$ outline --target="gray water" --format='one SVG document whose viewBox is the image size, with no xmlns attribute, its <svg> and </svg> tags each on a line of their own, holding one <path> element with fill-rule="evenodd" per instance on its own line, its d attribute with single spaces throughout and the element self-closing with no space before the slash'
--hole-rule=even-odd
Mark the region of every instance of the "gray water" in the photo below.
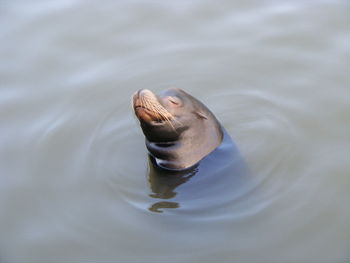
<svg viewBox="0 0 350 263">
<path fill-rule="evenodd" d="M 248 262 L 350 262 L 350 73 L 350 2 L 342 0 L 187 1 L 31 1 L 3 0 L 0 4 L 0 223 L 0 261 L 5 263 L 120 262 L 192 262 L 217 263 Z M 147 177 L 149 169 L 143 135 L 131 111 L 130 95 L 142 87 L 157 92 L 170 87 L 182 88 L 200 99 L 212 110 L 234 140 L 251 172 L 251 184 L 242 188 L 232 186 L 230 202 L 216 202 L 216 209 L 205 209 L 206 203 L 224 197 L 228 192 L 212 192 L 202 203 L 202 211 L 184 209 L 186 202 L 157 214 L 148 209 L 155 203 Z"/>
</svg>

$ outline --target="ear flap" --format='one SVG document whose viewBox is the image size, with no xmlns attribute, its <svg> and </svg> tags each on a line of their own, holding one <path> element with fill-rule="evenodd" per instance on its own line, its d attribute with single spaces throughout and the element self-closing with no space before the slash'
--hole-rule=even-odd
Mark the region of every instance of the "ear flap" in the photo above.
<svg viewBox="0 0 350 263">
<path fill-rule="evenodd" d="M 207 119 L 207 116 L 202 112 L 198 110 L 197 110 L 195 111 L 194 112 L 194 113 L 198 118 L 203 119 Z"/>
</svg>

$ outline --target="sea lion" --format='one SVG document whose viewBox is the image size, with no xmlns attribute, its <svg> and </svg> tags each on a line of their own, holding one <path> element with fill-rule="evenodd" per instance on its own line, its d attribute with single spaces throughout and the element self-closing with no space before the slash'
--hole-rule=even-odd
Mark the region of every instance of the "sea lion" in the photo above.
<svg viewBox="0 0 350 263">
<path fill-rule="evenodd" d="M 221 144 L 223 137 L 223 130 L 220 124 L 212 112 L 202 103 L 191 95 L 180 89 L 174 88 L 163 91 L 158 95 L 147 89 L 142 89 L 133 94 L 132 100 L 134 112 L 140 123 L 143 132 L 146 138 L 146 146 L 150 154 L 155 160 L 156 164 L 162 168 L 172 170 L 182 170 L 187 169 L 196 165 L 206 156 L 214 150 Z"/>
</svg>

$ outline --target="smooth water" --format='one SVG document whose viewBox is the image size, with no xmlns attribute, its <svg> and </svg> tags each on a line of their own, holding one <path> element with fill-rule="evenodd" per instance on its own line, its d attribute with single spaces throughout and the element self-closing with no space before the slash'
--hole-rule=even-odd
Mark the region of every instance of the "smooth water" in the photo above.
<svg viewBox="0 0 350 263">
<path fill-rule="evenodd" d="M 179 262 L 229 263 L 236 262 L 350 262 L 350 3 L 345 0 L 317 0 L 187 1 L 38 1 L 2 0 L 0 7 L 0 263 L 75 262 L 90 263 Z M 183 88 L 204 102 L 216 115 L 233 139 L 251 172 L 250 178 L 240 187 L 228 184 L 223 189 L 214 181 L 201 187 L 208 191 L 207 197 L 199 200 L 201 210 L 185 204 L 194 201 L 195 192 L 171 207 L 161 209 L 161 214 L 151 207 L 158 200 L 152 185 L 143 135 L 130 107 L 130 97 L 134 91 L 144 87 L 157 92 L 169 87 Z"/>
</svg>

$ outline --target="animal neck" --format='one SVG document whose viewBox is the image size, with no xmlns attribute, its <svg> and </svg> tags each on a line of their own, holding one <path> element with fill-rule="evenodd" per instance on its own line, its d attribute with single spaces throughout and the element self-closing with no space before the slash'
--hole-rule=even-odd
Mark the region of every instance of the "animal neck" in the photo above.
<svg viewBox="0 0 350 263">
<path fill-rule="evenodd" d="M 167 169 L 180 170 L 194 165 L 200 161 L 201 156 L 209 154 L 213 150 L 220 145 L 223 136 L 220 125 L 215 126 L 201 127 L 204 129 L 189 129 L 182 133 L 179 140 L 170 142 L 151 142 L 146 139 L 146 145 L 151 155 L 155 158 L 158 165 Z"/>
</svg>

